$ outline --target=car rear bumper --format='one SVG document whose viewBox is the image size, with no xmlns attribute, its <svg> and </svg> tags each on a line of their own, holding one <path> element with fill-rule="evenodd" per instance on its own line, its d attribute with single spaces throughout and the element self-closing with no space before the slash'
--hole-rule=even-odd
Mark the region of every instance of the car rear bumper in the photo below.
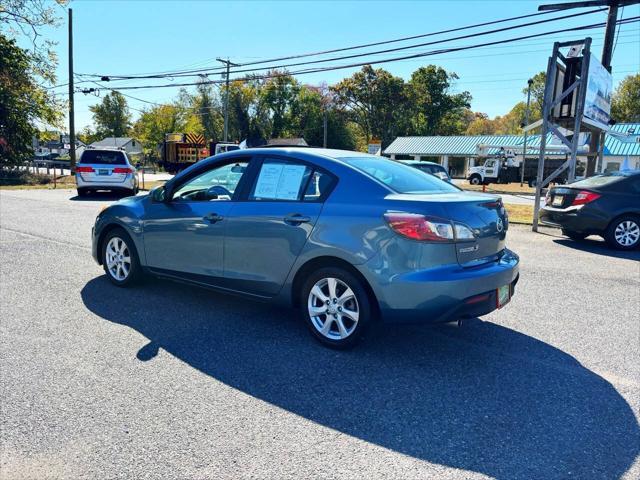
<svg viewBox="0 0 640 480">
<path fill-rule="evenodd" d="M 136 186 L 135 174 L 129 174 L 120 182 L 98 181 L 100 180 L 92 181 L 84 180 L 80 174 L 76 174 L 76 182 L 77 188 L 83 188 L 99 190 L 134 190 Z"/>
<path fill-rule="evenodd" d="M 540 211 L 540 223 L 544 225 L 577 232 L 600 232 L 606 229 L 608 222 L 608 218 L 603 218 L 586 208 L 561 209 L 550 207 L 543 207 Z"/>
<path fill-rule="evenodd" d="M 418 270 L 400 274 L 389 274 L 384 272 L 384 263 L 380 264 L 376 258 L 358 267 L 371 285 L 377 298 L 382 318 L 385 323 L 442 323 L 485 315 L 498 308 L 496 296 L 498 287 L 510 285 L 512 296 L 519 277 L 519 257 L 514 253 L 505 249 L 499 260 L 487 264 L 469 268 L 464 268 L 458 265 L 445 265 L 427 270 Z"/>
</svg>

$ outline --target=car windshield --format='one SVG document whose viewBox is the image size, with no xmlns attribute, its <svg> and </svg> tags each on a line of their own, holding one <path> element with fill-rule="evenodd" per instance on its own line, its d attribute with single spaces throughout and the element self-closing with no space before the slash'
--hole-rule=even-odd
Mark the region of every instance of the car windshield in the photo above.
<svg viewBox="0 0 640 480">
<path fill-rule="evenodd" d="M 460 189 L 432 175 L 427 174 L 416 168 L 401 164 L 397 162 L 383 158 L 367 157 L 348 157 L 340 159 L 383 183 L 396 192 L 408 194 L 420 194 L 458 192 Z"/>
<path fill-rule="evenodd" d="M 86 150 L 82 155 L 80 162 L 82 164 L 93 164 L 116 165 L 122 165 L 126 164 L 125 155 L 120 151 L 108 151 Z"/>
<path fill-rule="evenodd" d="M 572 183 L 570 187 L 587 188 L 595 188 L 613 184 L 624 180 L 628 176 L 620 174 L 610 174 L 608 175 L 600 175 L 591 177 Z"/>
</svg>

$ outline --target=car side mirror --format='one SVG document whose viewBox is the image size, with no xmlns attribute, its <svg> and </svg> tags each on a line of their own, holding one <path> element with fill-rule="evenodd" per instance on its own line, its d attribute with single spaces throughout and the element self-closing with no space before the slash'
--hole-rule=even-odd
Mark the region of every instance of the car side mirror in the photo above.
<svg viewBox="0 0 640 480">
<path fill-rule="evenodd" d="M 166 194 L 165 187 L 163 186 L 158 186 L 152 190 L 150 194 L 153 201 L 156 202 L 161 203 L 166 201 Z"/>
</svg>

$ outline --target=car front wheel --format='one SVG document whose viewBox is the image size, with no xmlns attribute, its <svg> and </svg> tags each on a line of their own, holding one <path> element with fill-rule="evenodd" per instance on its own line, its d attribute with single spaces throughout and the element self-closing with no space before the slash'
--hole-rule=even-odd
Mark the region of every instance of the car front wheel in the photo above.
<svg viewBox="0 0 640 480">
<path fill-rule="evenodd" d="M 632 215 L 625 215 L 614 220 L 609 226 L 605 234 L 605 240 L 614 248 L 621 250 L 631 250 L 638 247 L 640 244 L 640 218 Z"/>
<path fill-rule="evenodd" d="M 340 349 L 349 348 L 355 345 L 361 338 L 371 322 L 372 308 L 368 294 L 361 281 L 349 272 L 341 268 L 327 267 L 318 270 L 308 278 L 302 289 L 300 302 L 304 321 L 316 339 L 327 346 Z"/>
<path fill-rule="evenodd" d="M 469 183 L 472 185 L 479 185 L 482 181 L 481 177 L 477 175 L 472 175 L 469 179 Z"/>
<path fill-rule="evenodd" d="M 103 243 L 103 267 L 110 281 L 115 285 L 121 287 L 129 286 L 137 282 L 140 278 L 142 274 L 136 250 L 131 238 L 122 228 L 117 228 L 108 233 Z"/>
</svg>

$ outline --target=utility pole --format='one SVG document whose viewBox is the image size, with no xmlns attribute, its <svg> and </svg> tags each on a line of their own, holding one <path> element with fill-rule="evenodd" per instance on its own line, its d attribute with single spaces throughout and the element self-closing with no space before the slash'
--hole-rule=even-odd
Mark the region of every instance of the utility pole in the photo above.
<svg viewBox="0 0 640 480">
<path fill-rule="evenodd" d="M 223 141 L 226 142 L 228 141 L 228 117 L 229 95 L 230 71 L 230 67 L 233 66 L 235 67 L 240 65 L 231 62 L 227 59 L 216 58 L 216 60 L 226 65 L 226 71 L 225 78 L 226 76 L 225 89 L 225 94 L 224 117 L 224 128 Z"/>
<path fill-rule="evenodd" d="M 523 152 L 523 156 L 521 166 L 521 177 L 520 186 L 523 187 L 526 160 L 527 150 L 527 144 L 528 130 L 525 130 L 524 135 Z M 525 114 L 525 126 L 529 126 L 530 103 L 531 87 L 533 80 L 529 78 L 528 82 L 527 96 L 527 100 Z"/>
<path fill-rule="evenodd" d="M 323 148 L 327 148 L 327 128 L 328 118 L 326 109 L 324 109 L 323 114 Z"/>
<path fill-rule="evenodd" d="M 69 58 L 68 62 L 69 68 L 69 117 L 70 161 L 70 170 L 71 174 L 74 174 L 76 166 L 76 152 L 74 106 L 74 78 L 73 55 L 73 20 L 72 9 L 68 8 L 68 54 Z"/>
</svg>

